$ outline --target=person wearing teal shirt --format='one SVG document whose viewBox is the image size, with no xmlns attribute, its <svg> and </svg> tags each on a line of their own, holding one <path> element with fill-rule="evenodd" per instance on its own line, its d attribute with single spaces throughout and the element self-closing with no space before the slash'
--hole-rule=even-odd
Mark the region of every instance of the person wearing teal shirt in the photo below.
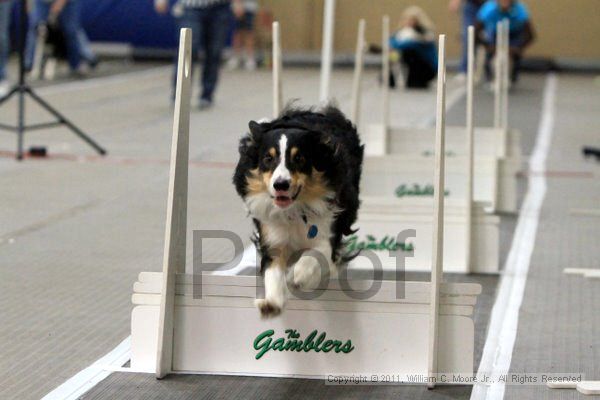
<svg viewBox="0 0 600 400">
<path fill-rule="evenodd" d="M 481 8 L 478 13 L 477 18 L 476 30 L 478 40 L 486 45 L 486 61 L 485 68 L 487 81 L 491 80 L 491 60 L 495 54 L 495 50 L 497 23 L 504 20 L 508 19 L 510 24 L 509 33 L 509 48 L 512 63 L 511 78 L 511 82 L 515 83 L 518 79 L 518 76 L 523 53 L 526 47 L 530 45 L 534 39 L 534 32 L 529 12 L 525 4 L 517 0 L 488 0 Z"/>
</svg>

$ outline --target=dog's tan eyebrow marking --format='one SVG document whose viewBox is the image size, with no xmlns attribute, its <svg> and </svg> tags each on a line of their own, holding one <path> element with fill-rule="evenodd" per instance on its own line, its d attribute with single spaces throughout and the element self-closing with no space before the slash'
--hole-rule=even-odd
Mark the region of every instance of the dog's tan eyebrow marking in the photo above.
<svg viewBox="0 0 600 400">
<path fill-rule="evenodd" d="M 290 151 L 291 158 L 293 158 L 298 152 L 299 151 L 298 147 L 293 147 Z"/>
<path fill-rule="evenodd" d="M 275 147 L 271 147 L 268 152 L 269 152 L 269 153 L 272 157 L 276 157 L 276 151 Z"/>
</svg>

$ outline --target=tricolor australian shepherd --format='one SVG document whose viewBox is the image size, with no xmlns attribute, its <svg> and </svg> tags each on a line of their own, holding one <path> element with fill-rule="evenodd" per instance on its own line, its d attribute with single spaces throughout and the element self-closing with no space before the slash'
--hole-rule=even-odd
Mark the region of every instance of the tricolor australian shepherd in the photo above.
<svg viewBox="0 0 600 400">
<path fill-rule="evenodd" d="M 321 110 L 289 108 L 278 118 L 269 122 L 249 122 L 250 132 L 241 139 L 239 146 L 240 159 L 233 178 L 237 192 L 243 199 L 256 227 L 255 242 L 261 255 L 261 268 L 265 283 L 265 298 L 256 302 L 263 317 L 277 316 L 282 310 L 287 298 L 288 286 L 307 290 L 317 288 L 322 278 L 337 273 L 337 267 L 349 257 L 342 249 L 342 237 L 353 233 L 352 226 L 356 219 L 359 205 L 359 185 L 363 156 L 363 149 L 355 127 L 336 107 L 328 106 Z"/>
</svg>

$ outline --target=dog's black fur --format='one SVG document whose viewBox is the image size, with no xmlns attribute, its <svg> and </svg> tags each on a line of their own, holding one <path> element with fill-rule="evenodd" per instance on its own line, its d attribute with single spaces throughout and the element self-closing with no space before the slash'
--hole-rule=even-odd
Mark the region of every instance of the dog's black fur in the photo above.
<svg viewBox="0 0 600 400">
<path fill-rule="evenodd" d="M 265 154 L 275 146 L 282 134 L 286 134 L 291 142 L 290 146 L 298 146 L 303 156 L 302 165 L 296 165 L 290 160 L 286 160 L 286 165 L 291 172 L 304 174 L 309 177 L 316 171 L 323 174 L 324 184 L 334 197 L 326 199 L 337 211 L 332 223 L 330 242 L 332 251 L 331 258 L 335 263 L 346 260 L 346 255 L 342 250 L 342 236 L 354 233 L 352 226 L 356 219 L 359 206 L 359 186 L 362 166 L 364 147 L 361 143 L 355 126 L 335 107 L 330 105 L 321 110 L 296 108 L 288 108 L 276 119 L 269 122 L 259 123 L 251 121 L 249 125 L 250 132 L 242 138 L 239 144 L 240 159 L 235 171 L 233 182 L 239 195 L 244 199 L 249 195 L 249 180 L 256 169 L 262 173 L 273 172 L 274 166 L 264 162 Z M 261 225 L 269 222 L 253 218 L 256 229 L 256 243 L 262 258 L 261 268 L 264 270 L 271 262 L 268 246 L 261 237 Z"/>
</svg>

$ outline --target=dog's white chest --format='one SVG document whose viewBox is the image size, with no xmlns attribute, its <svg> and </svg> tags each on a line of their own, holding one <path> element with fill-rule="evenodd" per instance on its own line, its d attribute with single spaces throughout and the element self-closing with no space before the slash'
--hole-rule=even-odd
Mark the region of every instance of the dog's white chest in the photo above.
<svg viewBox="0 0 600 400">
<path fill-rule="evenodd" d="M 292 250 L 310 249 L 318 246 L 318 244 L 324 240 L 328 241 L 331 235 L 330 231 L 331 219 L 321 218 L 317 220 L 308 220 L 304 221 L 301 217 L 287 222 L 270 222 L 264 223 L 266 240 L 269 245 L 279 247 L 284 246 Z"/>
</svg>

